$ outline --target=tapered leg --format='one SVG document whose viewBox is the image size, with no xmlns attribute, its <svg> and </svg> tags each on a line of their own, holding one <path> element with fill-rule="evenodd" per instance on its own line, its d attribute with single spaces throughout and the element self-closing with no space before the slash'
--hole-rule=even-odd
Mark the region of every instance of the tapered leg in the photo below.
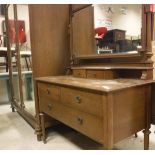
<svg viewBox="0 0 155 155">
<path fill-rule="evenodd" d="M 148 150 L 149 148 L 149 134 L 151 133 L 149 129 L 150 129 L 151 125 L 151 121 L 150 123 L 151 117 L 151 87 L 148 87 L 146 90 L 146 104 L 145 111 L 146 109 L 145 118 L 145 128 L 143 132 L 144 134 L 144 150 Z"/>
<path fill-rule="evenodd" d="M 11 102 L 11 106 L 12 112 L 15 112 L 15 108 L 13 106 Z"/>
<path fill-rule="evenodd" d="M 46 137 L 45 128 L 45 123 L 44 114 L 42 113 L 40 113 L 41 123 L 42 135 L 42 139 L 45 145 L 46 141 Z"/>
<path fill-rule="evenodd" d="M 37 136 L 37 140 L 39 141 L 43 140 L 40 138 L 42 138 L 41 134 L 42 135 L 41 129 L 38 125 L 35 129 L 35 133 Z"/>
<path fill-rule="evenodd" d="M 148 150 L 149 148 L 149 134 L 151 133 L 149 129 L 146 129 L 143 131 L 144 135 L 144 150 Z"/>
<path fill-rule="evenodd" d="M 138 136 L 136 132 L 135 134 L 135 138 L 139 137 Z"/>
</svg>

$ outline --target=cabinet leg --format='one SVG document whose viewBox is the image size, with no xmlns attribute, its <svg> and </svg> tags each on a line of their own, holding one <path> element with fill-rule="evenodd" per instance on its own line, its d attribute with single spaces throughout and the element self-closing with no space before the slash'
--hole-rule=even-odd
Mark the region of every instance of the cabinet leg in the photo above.
<svg viewBox="0 0 155 155">
<path fill-rule="evenodd" d="M 12 102 L 10 107 L 12 110 L 12 112 L 15 112 L 15 108 L 14 107 Z"/>
<path fill-rule="evenodd" d="M 103 149 L 106 150 L 114 150 L 114 146 L 112 145 L 103 145 Z"/>
<path fill-rule="evenodd" d="M 42 113 L 40 113 L 41 123 L 42 137 L 42 139 L 45 145 L 46 142 L 46 138 L 45 127 L 45 123 L 44 114 Z"/>
<path fill-rule="evenodd" d="M 143 131 L 144 135 L 144 150 L 148 150 L 149 148 L 149 134 L 151 133 L 149 129 L 146 129 Z"/>
<path fill-rule="evenodd" d="M 135 134 L 135 138 L 139 137 L 138 136 L 136 132 Z"/>
<path fill-rule="evenodd" d="M 40 138 L 42 138 L 41 133 L 42 135 L 41 131 L 41 127 L 40 129 L 38 125 L 35 129 L 35 133 L 37 136 L 37 140 L 39 141 L 43 140 Z"/>
<path fill-rule="evenodd" d="M 37 135 L 37 140 L 40 141 L 41 141 L 41 135 Z"/>
</svg>

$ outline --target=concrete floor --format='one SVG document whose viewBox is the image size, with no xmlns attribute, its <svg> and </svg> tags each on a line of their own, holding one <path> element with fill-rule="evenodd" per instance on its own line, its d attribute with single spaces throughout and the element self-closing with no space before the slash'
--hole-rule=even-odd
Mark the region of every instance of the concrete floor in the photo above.
<svg viewBox="0 0 155 155">
<path fill-rule="evenodd" d="M 1 150 L 6 149 L 13 149 L 40 150 L 40 149 L 45 150 L 50 150 L 48 149 L 55 150 L 63 150 L 61 149 L 70 150 L 92 149 L 94 150 L 99 149 L 103 149 L 101 145 L 97 143 L 83 135 L 63 125 L 56 127 L 52 129 L 48 129 L 48 133 L 47 144 L 43 144 L 42 142 L 38 142 L 34 133 L 34 131 L 31 127 L 23 118 L 18 115 L 18 113 L 12 113 L 9 105 L 7 104 L 1 104 L 0 107 L 0 148 Z M 142 150 L 143 148 L 143 133 L 139 131 L 138 135 L 138 139 L 133 136 L 132 136 L 118 143 L 114 146 L 115 149 L 126 150 Z M 155 131 L 155 126 L 151 126 L 152 133 L 150 135 L 150 149 L 155 149 L 155 135 L 152 131 Z"/>
</svg>

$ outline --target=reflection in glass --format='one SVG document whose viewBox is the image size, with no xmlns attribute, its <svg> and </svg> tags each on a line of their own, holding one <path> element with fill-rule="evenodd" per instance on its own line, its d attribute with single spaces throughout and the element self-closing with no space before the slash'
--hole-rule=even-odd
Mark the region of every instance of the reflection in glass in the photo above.
<svg viewBox="0 0 155 155">
<path fill-rule="evenodd" d="M 12 57 L 11 56 L 12 62 L 12 72 L 13 78 L 12 76 L 13 87 L 14 97 L 13 95 L 14 100 L 18 107 L 19 106 L 20 108 L 20 95 L 19 80 L 19 75 L 17 67 L 17 62 L 16 64 L 17 60 L 17 54 L 15 50 L 15 26 L 13 20 L 14 22 L 14 14 L 13 5 L 9 5 L 8 10 L 8 16 L 9 20 L 8 22 L 9 28 L 8 26 L 9 36 L 9 40 L 11 49 Z"/>
<path fill-rule="evenodd" d="M 141 13 L 142 9 L 142 5 L 138 4 L 95 4 L 94 7 L 94 20 L 95 32 L 96 50 L 98 54 L 105 53 L 117 53 L 121 52 L 130 53 L 137 53 L 137 49 L 142 47 L 141 46 L 141 34 L 142 20 Z"/>
<path fill-rule="evenodd" d="M 19 36 L 20 54 L 21 68 L 23 85 L 22 86 L 23 96 L 25 108 L 26 111 L 30 113 L 30 114 L 34 116 L 35 114 L 35 108 L 34 95 L 33 86 L 32 73 L 31 56 L 31 51 L 30 36 L 29 19 L 28 5 L 17 5 L 18 18 L 19 24 Z"/>
</svg>

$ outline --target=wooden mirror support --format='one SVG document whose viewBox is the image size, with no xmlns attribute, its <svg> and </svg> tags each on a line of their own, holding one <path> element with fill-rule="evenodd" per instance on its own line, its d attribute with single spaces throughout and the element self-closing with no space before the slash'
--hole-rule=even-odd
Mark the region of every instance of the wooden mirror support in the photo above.
<svg viewBox="0 0 155 155">
<path fill-rule="evenodd" d="M 142 25 L 141 44 L 142 48 L 136 53 L 126 54 L 122 53 L 112 54 L 94 54 L 95 49 L 94 36 L 94 30 L 93 23 L 94 21 L 93 16 L 94 14 L 92 5 L 85 4 L 79 5 L 73 4 L 75 5 L 71 5 L 70 31 L 70 38 L 71 64 L 71 68 L 73 72 L 76 77 L 103 78 L 107 79 L 116 78 L 128 78 L 149 79 L 153 79 L 153 63 L 151 59 L 152 55 L 152 50 L 153 30 L 154 20 L 152 20 L 154 17 L 154 13 L 147 11 L 149 6 L 142 4 Z M 110 74 L 110 77 L 104 76 L 106 73 Z M 99 75 L 94 74 L 97 70 Z"/>
</svg>

